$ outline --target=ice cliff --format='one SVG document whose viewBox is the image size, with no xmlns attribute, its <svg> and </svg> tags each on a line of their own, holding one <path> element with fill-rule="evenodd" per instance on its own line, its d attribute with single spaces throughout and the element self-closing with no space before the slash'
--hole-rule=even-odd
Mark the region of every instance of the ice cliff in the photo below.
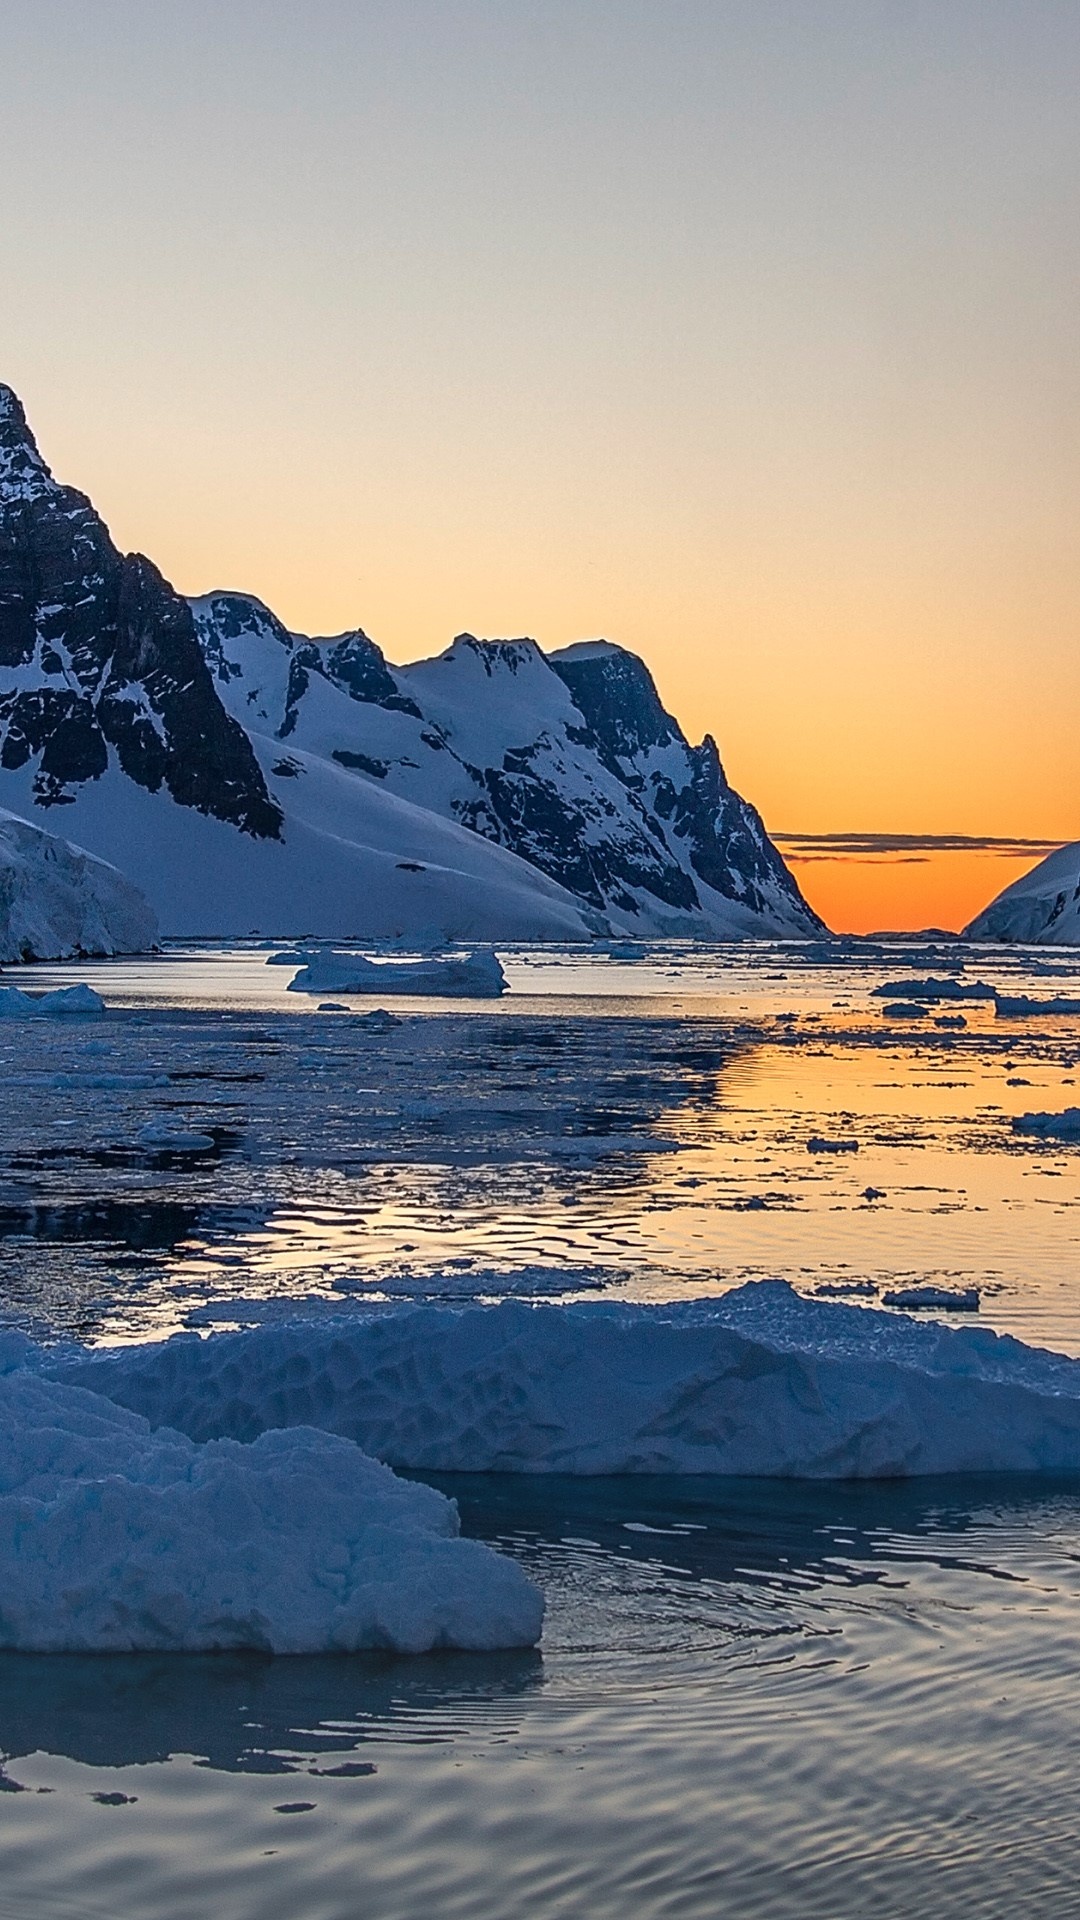
<svg viewBox="0 0 1080 1920">
<path fill-rule="evenodd" d="M 0 809 L 0 964 L 145 951 L 157 940 L 157 919 L 147 900 L 115 867 L 26 821 Z"/>
</svg>

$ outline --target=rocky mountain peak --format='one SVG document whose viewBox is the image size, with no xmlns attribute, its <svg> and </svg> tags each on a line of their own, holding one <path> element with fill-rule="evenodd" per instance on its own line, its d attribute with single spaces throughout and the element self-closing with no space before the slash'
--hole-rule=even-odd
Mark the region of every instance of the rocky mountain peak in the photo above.
<svg viewBox="0 0 1080 1920">
<path fill-rule="evenodd" d="M 39 497 L 57 489 L 50 472 L 39 452 L 20 400 L 11 387 L 0 382 L 0 504 Z"/>
<path fill-rule="evenodd" d="M 81 790 L 116 767 L 135 784 L 261 838 L 278 838 L 282 823 L 246 734 L 225 712 L 199 645 L 191 609 L 147 558 L 120 554 L 87 497 L 55 482 L 42 459 L 20 403 L 9 386 L 0 389 L 0 771 L 23 775 L 33 805 L 43 808 L 74 805 Z"/>
</svg>

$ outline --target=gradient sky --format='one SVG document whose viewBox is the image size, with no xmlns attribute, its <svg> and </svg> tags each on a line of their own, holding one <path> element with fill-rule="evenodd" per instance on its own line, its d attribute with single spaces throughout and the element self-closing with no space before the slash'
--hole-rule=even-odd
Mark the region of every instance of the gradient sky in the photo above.
<svg viewBox="0 0 1080 1920">
<path fill-rule="evenodd" d="M 642 652 L 689 733 L 715 732 L 730 776 L 778 830 L 1080 838 L 1072 717 L 1080 705 L 1080 353 L 1080 7 L 1072 0 L 181 0 L 0 0 L 4 113 L 0 373 L 18 389 L 56 472 L 91 493 L 122 546 L 148 551 L 183 591 L 231 585 L 261 594 L 292 626 L 324 633 L 361 623 L 399 661 L 440 649 L 456 631 L 533 635 L 548 647 L 600 633 Z M 1024 865 L 1022 855 L 826 856 L 796 869 L 837 925 L 958 921 Z"/>
</svg>

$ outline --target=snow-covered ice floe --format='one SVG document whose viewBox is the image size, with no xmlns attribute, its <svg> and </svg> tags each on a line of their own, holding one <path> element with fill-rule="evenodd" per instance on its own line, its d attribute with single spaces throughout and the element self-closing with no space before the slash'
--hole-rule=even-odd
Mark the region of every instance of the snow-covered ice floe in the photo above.
<svg viewBox="0 0 1080 1920">
<path fill-rule="evenodd" d="M 997 994 L 995 998 L 995 1011 L 998 1016 L 1023 1017 L 1064 1014 L 1080 1014 L 1080 997 L 1055 996 L 1041 999 L 1033 996 L 1021 995 L 1010 996 Z"/>
<path fill-rule="evenodd" d="M 289 984 L 288 991 L 310 993 L 369 994 L 376 993 L 454 997 L 497 997 L 507 989 L 507 980 L 494 950 L 482 949 L 467 954 L 423 959 L 376 961 L 348 953 L 326 952 L 307 962 Z"/>
<path fill-rule="evenodd" d="M 361 1306 L 212 1336 L 182 1335 L 151 1348 L 52 1359 L 55 1376 L 107 1395 L 158 1425 L 173 1425 L 200 1442 L 224 1434 L 246 1442 L 273 1427 L 307 1426 L 342 1434 L 392 1466 L 408 1470 L 601 1474 L 659 1472 L 835 1478 L 1002 1471 L 1080 1472 L 1080 1363 L 978 1327 L 954 1328 L 877 1309 L 804 1299 L 783 1281 L 752 1283 L 714 1300 L 655 1305 L 617 1301 L 534 1304 Z"/>
<path fill-rule="evenodd" d="M 883 983 L 871 989 L 871 997 L 931 1003 L 943 1001 L 988 1000 L 994 999 L 994 988 L 981 980 L 968 981 L 963 979 L 930 977 L 923 979 L 904 979 Z"/>
<path fill-rule="evenodd" d="M 250 1445 L 227 1439 L 201 1444 L 164 1428 L 152 1433 L 144 1419 L 91 1392 L 53 1382 L 18 1361 L 33 1350 L 8 1335 L 0 1390 L 0 1647 L 40 1652 L 255 1649 L 292 1654 L 379 1648 L 417 1653 L 438 1647 L 490 1649 L 535 1645 L 542 1627 L 543 1598 L 516 1564 L 479 1543 L 459 1538 L 456 1505 L 429 1487 L 406 1482 L 344 1438 L 301 1426 L 263 1434 Z"/>
<path fill-rule="evenodd" d="M 974 1312 L 979 1310 L 981 1297 L 980 1288 L 952 1289 L 928 1284 L 890 1289 L 881 1296 L 885 1305 L 902 1309 L 926 1309 Z"/>
<path fill-rule="evenodd" d="M 1029 1112 L 1014 1118 L 1012 1122 L 1013 1131 L 1020 1134 L 1045 1138 L 1080 1139 L 1080 1108 L 1071 1107 L 1059 1112 Z"/>
<path fill-rule="evenodd" d="M 0 986 L 0 1019 L 15 1019 L 20 1020 L 65 1018 L 102 1019 L 106 1011 L 105 1002 L 97 992 L 84 983 L 70 987 L 37 993 L 28 993 L 12 986 Z"/>
</svg>

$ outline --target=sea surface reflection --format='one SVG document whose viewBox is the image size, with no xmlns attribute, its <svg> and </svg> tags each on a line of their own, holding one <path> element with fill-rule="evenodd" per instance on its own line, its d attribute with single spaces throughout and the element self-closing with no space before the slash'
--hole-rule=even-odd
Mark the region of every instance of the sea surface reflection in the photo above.
<svg viewBox="0 0 1080 1920">
<path fill-rule="evenodd" d="M 0 1743 L 6 1757 L 0 1823 L 5 1863 L 0 1914 L 178 1920 L 209 1911 L 223 1920 L 412 1920 L 430 1912 L 493 1919 L 565 1916 L 928 1916 L 1080 1913 L 1080 1830 L 1075 1816 L 1080 1744 L 1080 1485 L 996 1479 L 831 1487 L 692 1479 L 577 1480 L 481 1476 L 440 1482 L 459 1498 L 466 1528 L 518 1555 L 545 1583 L 550 1613 L 540 1654 L 422 1658 L 0 1657 Z"/>
</svg>

